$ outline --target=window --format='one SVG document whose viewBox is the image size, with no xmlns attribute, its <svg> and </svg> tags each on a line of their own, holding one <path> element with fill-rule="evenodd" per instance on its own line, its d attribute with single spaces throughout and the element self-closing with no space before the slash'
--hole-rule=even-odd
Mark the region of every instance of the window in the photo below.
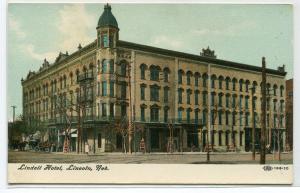
<svg viewBox="0 0 300 193">
<path fill-rule="evenodd" d="M 232 99 L 232 108 L 236 108 L 236 95 L 234 95 Z"/>
<path fill-rule="evenodd" d="M 248 126 L 249 126 L 249 113 L 246 113 L 245 120 L 245 125 Z"/>
<path fill-rule="evenodd" d="M 249 109 L 249 96 L 246 96 L 245 99 L 245 108 L 248 109 Z"/>
<path fill-rule="evenodd" d="M 148 67 L 144 64 L 143 63 L 140 67 L 141 73 L 141 79 L 145 79 L 145 75 L 146 67 Z"/>
<path fill-rule="evenodd" d="M 195 91 L 195 105 L 199 105 L 199 91 Z"/>
<path fill-rule="evenodd" d="M 207 112 L 205 111 L 203 111 L 203 112 L 202 116 L 203 114 L 202 121 L 203 119 L 203 124 L 206 125 L 207 121 Z"/>
<path fill-rule="evenodd" d="M 211 88 L 215 88 L 215 77 L 211 77 Z"/>
<path fill-rule="evenodd" d="M 284 117 L 282 114 L 280 117 L 280 127 L 282 128 L 283 127 L 283 123 Z"/>
<path fill-rule="evenodd" d="M 280 88 L 280 97 L 283 97 L 284 87 L 282 85 Z"/>
<path fill-rule="evenodd" d="M 228 107 L 229 109 L 229 97 L 231 96 L 227 95 L 226 96 L 226 102 L 225 100 L 226 104 L 225 103 L 227 109 Z"/>
<path fill-rule="evenodd" d="M 98 148 L 101 148 L 102 146 L 102 144 L 101 133 L 98 133 L 97 141 L 98 143 Z"/>
<path fill-rule="evenodd" d="M 111 75 L 112 74 L 114 73 L 114 60 L 109 60 L 110 68 L 109 70 Z"/>
<path fill-rule="evenodd" d="M 183 110 L 184 109 L 180 108 L 178 110 L 178 121 L 181 122 L 182 120 L 182 114 Z"/>
<path fill-rule="evenodd" d="M 211 106 L 214 106 L 215 98 L 215 93 L 211 93 Z"/>
<path fill-rule="evenodd" d="M 167 103 L 168 101 L 168 94 L 169 88 L 168 87 L 164 87 L 164 102 Z"/>
<path fill-rule="evenodd" d="M 219 94 L 218 99 L 218 106 L 221 107 L 222 107 L 222 94 Z"/>
<path fill-rule="evenodd" d="M 126 69 L 127 71 L 126 63 L 122 62 L 121 65 L 121 71 L 120 75 L 122 76 L 126 76 Z"/>
<path fill-rule="evenodd" d="M 150 118 L 152 122 L 158 122 L 159 120 L 159 108 L 157 106 L 153 106 L 151 107 Z"/>
<path fill-rule="evenodd" d="M 200 77 L 199 73 L 195 73 L 195 86 L 199 86 L 199 75 Z"/>
<path fill-rule="evenodd" d="M 159 81 L 159 67 L 155 66 L 151 66 L 150 69 L 150 80 L 157 81 Z"/>
<path fill-rule="evenodd" d="M 242 107 L 242 100 L 243 96 L 241 95 L 240 94 L 239 101 L 239 108 L 241 111 Z"/>
<path fill-rule="evenodd" d="M 183 89 L 178 89 L 178 103 L 181 104 L 182 104 L 182 97 Z"/>
<path fill-rule="evenodd" d="M 266 117 L 267 127 L 269 127 L 270 119 L 270 115 L 268 113 Z"/>
<path fill-rule="evenodd" d="M 283 112 L 284 108 L 284 101 L 280 101 L 280 112 Z"/>
<path fill-rule="evenodd" d="M 275 97 L 277 94 L 277 85 L 274 85 L 273 88 L 274 93 L 273 93 Z"/>
<path fill-rule="evenodd" d="M 277 115 L 275 113 L 273 116 L 273 127 L 276 128 L 277 128 L 277 118 L 276 120 Z"/>
<path fill-rule="evenodd" d="M 140 87 L 141 91 L 141 100 L 145 100 L 145 85 L 141 85 Z"/>
<path fill-rule="evenodd" d="M 267 111 L 271 110 L 270 109 L 270 99 L 268 97 L 266 101 Z"/>
<path fill-rule="evenodd" d="M 226 125 L 229 125 L 229 111 L 226 111 L 226 117 L 225 115 L 226 121 Z"/>
<path fill-rule="evenodd" d="M 222 80 L 223 79 L 219 78 L 219 89 L 222 89 Z"/>
<path fill-rule="evenodd" d="M 243 112 L 240 112 L 239 120 L 240 126 L 242 126 L 242 122 Z"/>
<path fill-rule="evenodd" d="M 150 101 L 159 101 L 159 86 L 155 85 L 151 85 L 150 88 Z"/>
<path fill-rule="evenodd" d="M 190 119 L 191 109 L 187 109 L 187 122 L 190 123 Z"/>
<path fill-rule="evenodd" d="M 195 111 L 195 123 L 198 124 L 199 114 L 199 110 L 197 108 Z"/>
<path fill-rule="evenodd" d="M 184 71 L 180 70 L 178 72 L 178 84 L 182 84 L 183 80 L 182 82 L 183 72 Z"/>
<path fill-rule="evenodd" d="M 253 100 L 253 109 L 256 109 L 256 104 L 257 98 L 254 97 Z"/>
<path fill-rule="evenodd" d="M 246 81 L 246 92 L 249 92 L 249 81 Z"/>
<path fill-rule="evenodd" d="M 239 82 L 239 89 L 241 93 L 243 90 L 243 81 L 241 79 Z"/>
<path fill-rule="evenodd" d="M 121 104 L 121 115 L 122 117 L 126 116 L 127 113 L 126 104 Z"/>
<path fill-rule="evenodd" d="M 114 103 L 110 103 L 110 117 L 114 117 Z"/>
<path fill-rule="evenodd" d="M 145 107 L 143 106 L 141 106 L 141 121 L 145 121 Z"/>
<path fill-rule="evenodd" d="M 102 43 L 103 47 L 109 47 L 109 39 L 107 34 L 103 34 L 102 36 L 102 40 L 103 42 Z"/>
<path fill-rule="evenodd" d="M 202 78 L 203 78 L 203 87 L 205 87 L 206 89 L 207 85 L 207 75 L 205 73 Z"/>
<path fill-rule="evenodd" d="M 102 62 L 102 71 L 100 72 L 104 73 L 107 73 L 108 63 L 109 65 L 109 60 L 104 59 Z"/>
<path fill-rule="evenodd" d="M 165 68 L 163 74 L 164 72 L 164 82 L 168 82 L 169 70 L 168 68 Z"/>
<path fill-rule="evenodd" d="M 218 114 L 218 124 L 221 125 L 222 125 L 222 111 L 219 111 Z"/>
<path fill-rule="evenodd" d="M 187 85 L 190 85 L 191 83 L 191 74 L 193 74 L 189 71 L 188 73 L 187 71 Z"/>
<path fill-rule="evenodd" d="M 232 84 L 232 90 L 235 91 L 236 89 L 236 81 L 237 83 L 236 79 L 233 79 Z"/>
<path fill-rule="evenodd" d="M 233 112 L 232 115 L 232 125 L 236 125 L 236 112 Z"/>
<path fill-rule="evenodd" d="M 168 122 L 168 110 L 170 109 L 166 108 L 164 110 L 164 122 Z"/>
<path fill-rule="evenodd" d="M 187 91 L 187 104 L 191 104 L 190 98 L 192 97 L 190 97 L 192 92 L 189 88 Z"/>
<path fill-rule="evenodd" d="M 126 87 L 127 87 L 126 82 L 122 82 L 121 85 L 121 99 L 126 99 L 126 93 L 127 95 L 126 90 L 127 90 Z"/>
<path fill-rule="evenodd" d="M 107 115 L 106 103 L 102 103 L 102 117 L 106 117 Z"/>
<path fill-rule="evenodd" d="M 65 89 L 66 87 L 66 76 L 64 76 L 63 79 L 63 85 Z"/>
<path fill-rule="evenodd" d="M 226 90 L 229 90 L 229 85 L 230 79 L 228 78 L 227 77 L 225 81 L 226 83 Z"/>
<path fill-rule="evenodd" d="M 204 106 L 207 105 L 207 93 L 205 91 L 203 94 L 203 104 Z"/>
<path fill-rule="evenodd" d="M 110 84 L 110 97 L 113 97 L 114 95 L 114 81 L 111 81 Z"/>
<path fill-rule="evenodd" d="M 107 96 L 107 83 L 108 82 L 104 81 L 102 83 L 102 96 Z"/>
<path fill-rule="evenodd" d="M 277 110 L 276 105 L 277 107 L 277 101 L 275 99 L 273 102 L 273 111 L 276 111 Z"/>
</svg>

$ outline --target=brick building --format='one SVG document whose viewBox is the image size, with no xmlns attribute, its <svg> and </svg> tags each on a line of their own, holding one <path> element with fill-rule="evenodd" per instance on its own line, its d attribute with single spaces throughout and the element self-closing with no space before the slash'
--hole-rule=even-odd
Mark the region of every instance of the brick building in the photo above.
<svg viewBox="0 0 300 193">
<path fill-rule="evenodd" d="M 113 15 L 110 6 L 106 5 L 96 27 L 97 39 L 84 47 L 79 45 L 77 51 L 71 54 L 61 52 L 52 64 L 45 59 L 40 69 L 35 72 L 30 71 L 27 76 L 22 82 L 23 90 L 23 114 L 28 124 L 34 125 L 38 128 L 44 128 L 48 131 L 49 139 L 61 147 L 67 135 L 72 150 L 78 149 L 82 150 L 82 144 L 89 144 L 92 152 L 99 152 L 122 151 L 125 145 L 128 150 L 128 138 L 132 139 L 132 149 L 138 151 L 141 140 L 145 141 L 146 151 L 168 151 L 171 147 L 173 151 L 204 151 L 207 144 L 212 144 L 215 151 L 227 151 L 231 145 L 238 151 L 250 151 L 252 127 L 255 127 L 258 135 L 260 130 L 261 98 L 261 67 L 218 59 L 213 50 L 209 48 L 205 49 L 198 55 L 163 49 L 119 40 L 119 30 L 117 21 Z M 286 91 L 284 66 L 277 69 L 267 69 L 267 144 L 273 143 L 272 136 L 280 131 L 282 139 L 281 146 L 285 143 L 285 102 Z M 252 117 L 255 117 L 254 126 L 250 125 Z M 252 105 L 255 113 L 251 113 Z"/>
</svg>

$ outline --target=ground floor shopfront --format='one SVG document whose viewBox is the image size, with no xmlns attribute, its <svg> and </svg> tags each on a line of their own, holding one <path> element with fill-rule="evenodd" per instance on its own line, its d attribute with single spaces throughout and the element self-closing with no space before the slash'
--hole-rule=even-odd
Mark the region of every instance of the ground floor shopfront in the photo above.
<svg viewBox="0 0 300 193">
<path fill-rule="evenodd" d="M 224 127 L 212 128 L 208 133 L 208 130 L 192 124 L 175 124 L 171 125 L 160 123 L 138 123 L 133 128 L 133 133 L 132 150 L 136 152 L 174 152 L 207 151 L 207 147 L 209 147 L 211 151 L 219 152 L 236 151 L 252 151 L 252 128 Z M 70 143 L 69 151 L 76 151 L 79 147 L 79 152 L 85 152 L 87 145 L 89 153 L 114 152 L 123 152 L 128 151 L 128 130 L 121 130 L 117 128 L 113 128 L 109 123 L 102 123 L 100 124 L 89 124 L 82 127 L 80 138 L 82 139 L 78 146 L 78 137 L 76 125 L 71 130 L 71 134 L 67 136 Z M 268 147 L 277 151 L 280 143 L 281 151 L 285 150 L 285 129 L 268 129 L 266 137 Z M 63 151 L 65 139 L 66 137 L 64 128 L 52 127 L 49 133 L 49 139 L 51 143 L 55 144 L 57 151 Z M 256 149 L 260 149 L 260 128 L 256 128 L 256 139 L 255 143 Z"/>
</svg>

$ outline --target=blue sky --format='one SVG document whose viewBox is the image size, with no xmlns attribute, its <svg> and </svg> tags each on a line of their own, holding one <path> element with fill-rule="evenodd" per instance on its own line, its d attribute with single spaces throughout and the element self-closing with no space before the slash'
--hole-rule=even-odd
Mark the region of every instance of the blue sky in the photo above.
<svg viewBox="0 0 300 193">
<path fill-rule="evenodd" d="M 280 65 L 286 64 L 287 78 L 293 78 L 293 14 L 291 5 L 209 5 L 153 4 L 112 4 L 112 11 L 118 22 L 120 30 L 120 39 L 133 42 L 195 54 L 199 54 L 202 49 L 208 46 L 215 51 L 218 58 L 228 60 L 259 66 L 261 65 L 261 57 L 266 56 L 267 67 L 275 69 Z M 7 53 L 7 96 L 8 120 L 12 117 L 11 105 L 17 105 L 16 114 L 22 114 L 22 95 L 21 78 L 26 76 L 29 70 L 38 70 L 45 57 L 51 64 L 60 51 L 71 53 L 76 50 L 79 43 L 84 46 L 96 38 L 96 26 L 98 19 L 102 13 L 104 4 L 9 4 L 8 8 Z"/>
</svg>

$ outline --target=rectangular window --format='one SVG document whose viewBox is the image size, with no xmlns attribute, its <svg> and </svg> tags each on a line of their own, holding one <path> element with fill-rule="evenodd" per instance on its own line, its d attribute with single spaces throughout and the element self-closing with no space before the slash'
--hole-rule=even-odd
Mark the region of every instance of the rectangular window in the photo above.
<svg viewBox="0 0 300 193">
<path fill-rule="evenodd" d="M 151 108 L 150 117 L 152 122 L 153 121 L 155 122 L 159 121 L 159 109 L 157 108 Z"/>
<path fill-rule="evenodd" d="M 145 100 L 145 87 L 143 86 L 141 86 L 140 90 L 141 88 L 141 100 Z"/>
<path fill-rule="evenodd" d="M 114 95 L 114 83 L 112 80 L 110 83 L 110 97 L 113 97 Z"/>
<path fill-rule="evenodd" d="M 109 69 L 111 74 L 115 73 L 114 72 L 114 61 L 113 60 L 109 60 L 110 68 L 111 69 Z"/>
<path fill-rule="evenodd" d="M 102 83 L 102 96 L 107 96 L 107 83 L 108 82 L 104 81 Z"/>
<path fill-rule="evenodd" d="M 207 93 L 203 93 L 203 105 L 207 105 Z"/>
<path fill-rule="evenodd" d="M 141 107 L 141 121 L 145 121 L 145 108 L 143 107 Z"/>
<path fill-rule="evenodd" d="M 126 99 L 126 84 L 124 81 L 121 85 L 121 99 Z"/>
<path fill-rule="evenodd" d="M 181 104 L 182 104 L 182 90 L 178 90 L 178 103 Z"/>
<path fill-rule="evenodd" d="M 190 120 L 190 110 L 187 110 L 187 121 L 189 124 Z"/>
<path fill-rule="evenodd" d="M 102 103 L 102 117 L 106 117 L 107 115 L 106 103 Z"/>
<path fill-rule="evenodd" d="M 154 87 L 150 87 L 150 100 L 153 101 L 159 101 L 159 87 L 153 86 Z"/>
<path fill-rule="evenodd" d="M 168 109 L 165 109 L 164 112 L 164 122 L 168 122 Z"/>
<path fill-rule="evenodd" d="M 199 115 L 199 111 L 197 110 L 195 110 L 195 123 L 198 124 L 199 122 L 198 123 Z"/>
<path fill-rule="evenodd" d="M 245 99 L 245 108 L 248 109 L 249 107 L 249 103 L 248 105 L 249 99 L 247 96 Z"/>
<path fill-rule="evenodd" d="M 190 97 L 191 93 L 189 92 L 187 92 L 187 104 L 188 104 L 192 103 L 190 101 Z"/>
<path fill-rule="evenodd" d="M 198 84 L 199 80 L 198 76 L 195 76 L 195 86 L 198 86 L 199 82 Z"/>
<path fill-rule="evenodd" d="M 167 103 L 168 101 L 168 88 L 164 88 L 164 102 Z"/>
<path fill-rule="evenodd" d="M 199 95 L 198 92 L 195 92 L 195 105 L 199 105 L 199 100 L 198 99 Z"/>
<path fill-rule="evenodd" d="M 178 120 L 179 122 L 182 121 L 182 110 L 180 108 L 178 111 Z"/>
<path fill-rule="evenodd" d="M 110 103 L 110 117 L 114 117 L 114 103 Z"/>
</svg>

